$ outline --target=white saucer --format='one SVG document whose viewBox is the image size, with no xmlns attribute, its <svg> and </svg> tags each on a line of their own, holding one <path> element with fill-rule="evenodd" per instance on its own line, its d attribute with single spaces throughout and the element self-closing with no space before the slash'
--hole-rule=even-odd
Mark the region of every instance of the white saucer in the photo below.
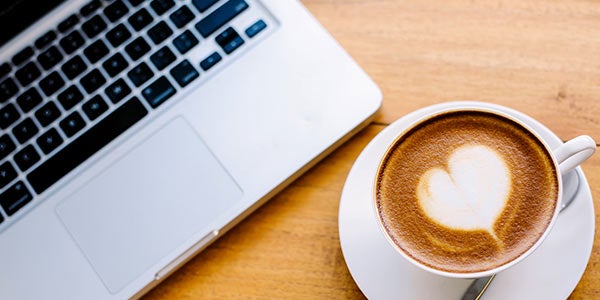
<svg viewBox="0 0 600 300">
<path fill-rule="evenodd" d="M 350 272 L 363 293 L 370 299 L 460 299 L 472 280 L 446 278 L 428 273 L 410 264 L 401 257 L 387 241 L 378 227 L 371 200 L 373 180 L 379 160 L 383 155 L 388 144 L 413 121 L 437 109 L 466 105 L 477 107 L 492 107 L 503 111 L 520 119 L 540 133 L 551 147 L 557 147 L 562 143 L 560 139 L 540 123 L 521 113 L 501 106 L 476 102 L 452 102 L 432 106 L 416 111 L 394 122 L 377 135 L 365 148 L 357 159 L 348 176 L 342 193 L 339 214 L 339 229 L 342 251 Z M 590 258 L 594 236 L 595 221 L 593 203 L 589 186 L 581 169 L 576 168 L 581 180 L 576 198 L 571 205 L 560 214 L 551 233 L 540 247 L 531 255 L 515 266 L 498 274 L 486 292 L 483 299 L 566 299 L 575 288 L 583 273 Z M 566 180 L 565 189 L 570 184 Z"/>
</svg>

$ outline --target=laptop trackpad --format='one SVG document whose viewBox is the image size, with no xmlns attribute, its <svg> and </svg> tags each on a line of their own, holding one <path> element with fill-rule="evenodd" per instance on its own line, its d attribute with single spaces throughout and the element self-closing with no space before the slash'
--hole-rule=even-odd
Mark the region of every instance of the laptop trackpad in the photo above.
<svg viewBox="0 0 600 300">
<path fill-rule="evenodd" d="M 183 118 L 177 118 L 158 131 L 68 198 L 57 207 L 57 213 L 109 291 L 117 292 L 195 234 L 208 232 L 216 228 L 210 228 L 211 222 L 231 208 L 242 196 L 242 191 L 213 155 L 204 143 Z"/>
</svg>

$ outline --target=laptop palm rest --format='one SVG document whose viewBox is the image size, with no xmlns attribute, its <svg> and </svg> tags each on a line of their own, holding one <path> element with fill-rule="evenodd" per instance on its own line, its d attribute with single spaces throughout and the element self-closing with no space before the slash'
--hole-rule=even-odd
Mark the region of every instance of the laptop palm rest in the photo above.
<svg viewBox="0 0 600 300">
<path fill-rule="evenodd" d="M 56 209 L 59 217 L 109 291 L 116 293 L 171 252 L 197 234 L 207 233 L 212 230 L 210 222 L 230 209 L 242 198 L 242 191 L 195 132 L 183 118 L 177 118 L 162 128 L 61 203 Z"/>
</svg>

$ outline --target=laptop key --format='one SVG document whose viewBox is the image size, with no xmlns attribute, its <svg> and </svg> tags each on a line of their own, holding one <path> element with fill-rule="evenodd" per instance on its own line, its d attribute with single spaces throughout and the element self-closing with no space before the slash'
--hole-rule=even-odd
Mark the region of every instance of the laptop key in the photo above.
<svg viewBox="0 0 600 300">
<path fill-rule="evenodd" d="M 181 28 L 183 27 L 193 20 L 195 17 L 194 13 L 190 10 L 187 6 L 183 5 L 169 16 L 170 19 L 177 28 Z"/>
<path fill-rule="evenodd" d="M 106 79 L 104 77 L 100 72 L 98 69 L 95 69 L 90 72 L 81 78 L 80 82 L 83 87 L 88 94 L 92 93 L 99 88 L 105 83 L 106 83 Z"/>
<path fill-rule="evenodd" d="M 106 7 L 103 11 L 105 15 L 111 22 L 115 22 L 128 13 L 129 9 L 127 7 L 121 0 L 119 0 L 115 1 Z"/>
<path fill-rule="evenodd" d="M 218 1 L 219 0 L 192 0 L 192 4 L 197 8 L 199 12 L 203 13 L 205 11 Z"/>
<path fill-rule="evenodd" d="M 104 112 L 108 110 L 108 106 L 101 96 L 100 95 L 96 95 L 91 99 L 83 105 L 82 109 L 89 119 L 93 121 L 94 120 L 104 113 Z"/>
<path fill-rule="evenodd" d="M 57 106 L 56 105 L 53 101 L 50 101 L 45 104 L 39 109 L 35 112 L 35 116 L 38 121 L 43 127 L 47 126 L 54 121 L 60 117 L 61 113 Z"/>
<path fill-rule="evenodd" d="M 215 41 L 222 47 L 226 54 L 230 54 L 242 45 L 244 44 L 244 41 L 235 30 L 231 26 L 224 31 L 215 37 Z"/>
<path fill-rule="evenodd" d="M 0 78 L 2 78 L 7 75 L 9 74 L 12 69 L 12 68 L 9 63 L 3 63 L 1 64 L 0 65 Z"/>
<path fill-rule="evenodd" d="M 55 66 L 57 64 L 63 59 L 63 55 L 60 52 L 57 47 L 53 46 L 52 46 L 40 54 L 37 58 L 38 61 L 44 70 L 48 70 Z"/>
<path fill-rule="evenodd" d="M 193 35 L 191 31 L 187 30 L 173 40 L 173 44 L 178 50 L 181 54 L 184 54 L 199 43 L 198 39 Z"/>
<path fill-rule="evenodd" d="M 92 44 L 85 49 L 84 52 L 85 55 L 91 63 L 95 63 L 101 59 L 109 53 L 109 51 L 107 47 L 103 41 L 102 40 L 98 40 Z"/>
<path fill-rule="evenodd" d="M 150 3 L 150 5 L 155 12 L 159 16 L 163 14 L 174 6 L 175 4 L 173 0 L 155 0 Z"/>
<path fill-rule="evenodd" d="M 162 21 L 157 24 L 148 30 L 148 35 L 153 42 L 157 45 L 159 44 L 173 34 L 173 32 L 166 22 Z"/>
<path fill-rule="evenodd" d="M 151 79 L 154 74 L 145 62 L 143 62 L 128 72 L 127 74 L 129 78 L 136 87 L 139 87 L 150 79 Z"/>
<path fill-rule="evenodd" d="M 177 92 L 173 86 L 165 76 L 162 76 L 156 80 L 142 91 L 142 94 L 146 100 L 152 108 L 156 108 L 163 103 Z"/>
<path fill-rule="evenodd" d="M 15 76 L 19 82 L 24 87 L 28 85 L 40 76 L 41 76 L 41 73 L 37 66 L 32 62 L 30 62 L 15 72 Z"/>
<path fill-rule="evenodd" d="M 105 93 L 111 101 L 111 102 L 115 104 L 117 103 L 126 97 L 131 91 L 130 87 L 127 84 L 121 77 L 120 79 L 115 82 L 107 87 L 105 91 Z"/>
<path fill-rule="evenodd" d="M 79 89 L 74 84 L 66 89 L 57 96 L 57 99 L 64 109 L 66 111 L 70 109 L 83 100 L 83 96 Z"/>
<path fill-rule="evenodd" d="M 199 77 L 199 73 L 188 60 L 184 60 L 170 70 L 170 73 L 180 86 L 184 87 L 194 80 Z"/>
<path fill-rule="evenodd" d="M 134 30 L 139 31 L 148 25 L 153 21 L 153 18 L 148 11 L 144 8 L 143 8 L 128 18 L 128 21 Z"/>
<path fill-rule="evenodd" d="M 44 154 L 48 154 L 50 153 L 55 149 L 62 144 L 63 140 L 56 129 L 52 128 L 46 132 L 39 137 L 37 139 L 37 143 L 40 148 Z"/>
<path fill-rule="evenodd" d="M 46 96 L 50 96 L 60 89 L 62 87 L 66 84 L 65 83 L 61 76 L 58 74 L 59 73 L 55 71 L 40 81 L 39 84 L 40 87 Z"/>
<path fill-rule="evenodd" d="M 107 25 L 102 18 L 98 15 L 96 15 L 84 23 L 82 24 L 81 28 L 88 37 L 88 38 L 92 38 L 96 36 L 107 28 Z"/>
<path fill-rule="evenodd" d="M 262 20 L 259 20 L 253 24 L 246 29 L 245 32 L 248 37 L 252 38 L 267 27 L 266 23 Z"/>
<path fill-rule="evenodd" d="M 209 70 L 211 68 L 219 62 L 220 62 L 222 58 L 220 54 L 216 52 L 214 52 L 209 56 L 203 60 L 202 60 L 200 64 L 201 68 L 205 71 Z"/>
<path fill-rule="evenodd" d="M 37 39 L 34 43 L 35 47 L 40 50 L 47 46 L 48 45 L 53 41 L 55 40 L 57 36 L 55 32 L 53 31 L 49 31 Z"/>
<path fill-rule="evenodd" d="M 6 157 L 13 151 L 17 148 L 15 144 L 8 134 L 3 134 L 5 135 L 0 136 L 0 160 L 4 159 Z"/>
<path fill-rule="evenodd" d="M 195 25 L 196 28 L 204 38 L 209 36 L 249 7 L 245 1 L 241 0 L 230 0 L 224 4 L 211 13 Z"/>
<path fill-rule="evenodd" d="M 26 61 L 31 57 L 33 56 L 34 52 L 33 48 L 28 46 L 23 49 L 19 52 L 13 56 L 12 61 L 14 65 L 19 65 Z"/>
<path fill-rule="evenodd" d="M 2 129 L 6 129 L 20 118 L 20 114 L 16 108 L 12 103 L 8 103 L 8 104 L 1 108 L 0 111 L 0 128 Z"/>
<path fill-rule="evenodd" d="M 102 65 L 104 69 L 107 73 L 109 76 L 113 77 L 115 76 L 127 68 L 129 64 L 128 63 L 125 59 L 120 53 L 116 53 L 116 54 L 107 59 Z"/>
<path fill-rule="evenodd" d="M 138 99 L 134 97 L 115 110 L 105 118 L 47 160 L 26 176 L 36 193 L 40 194 L 48 188 L 105 146 L 147 115 L 147 111 Z"/>
<path fill-rule="evenodd" d="M 42 98 L 36 88 L 32 87 L 26 91 L 16 98 L 17 103 L 23 112 L 27 113 L 28 112 L 34 108 L 42 102 Z"/>
<path fill-rule="evenodd" d="M 134 61 L 138 59 L 148 52 L 151 49 L 147 42 L 141 37 L 139 37 L 133 41 L 125 47 L 125 50 L 130 57 Z"/>
<path fill-rule="evenodd" d="M 79 22 L 79 18 L 74 14 L 72 14 L 59 24 L 58 27 L 59 32 L 64 33 L 66 32 L 73 27 Z"/>
<path fill-rule="evenodd" d="M 13 96 L 17 93 L 19 89 L 13 79 L 9 77 L 0 83 L 0 103 L 4 102 Z"/>
<path fill-rule="evenodd" d="M 10 162 L 7 161 L 1 164 L 0 165 L 0 189 L 4 188 L 4 187 L 17 177 L 17 173 L 16 171 Z"/>
<path fill-rule="evenodd" d="M 114 28 L 107 33 L 106 37 L 113 47 L 116 47 L 120 45 L 131 37 L 131 33 L 129 31 L 123 24 L 119 24 Z"/>
<path fill-rule="evenodd" d="M 87 69 L 87 65 L 79 55 L 78 55 L 74 57 L 73 57 L 62 66 L 61 69 L 68 79 L 71 80 L 75 78 L 82 73 Z"/>
<path fill-rule="evenodd" d="M 176 60 L 176 58 L 172 51 L 166 46 L 164 46 L 155 53 L 150 56 L 151 61 L 158 70 L 162 70 L 170 64 Z"/>
<path fill-rule="evenodd" d="M 32 120 L 31 118 L 26 118 L 26 119 L 22 121 L 14 127 L 12 131 L 14 136 L 20 144 L 24 144 L 26 142 L 35 135 L 39 131 L 38 128 Z"/>
<path fill-rule="evenodd" d="M 101 7 L 102 7 L 102 2 L 101 4 L 100 0 L 94 0 L 85 5 L 80 9 L 80 14 L 83 16 L 87 16 L 91 14 Z"/>
<path fill-rule="evenodd" d="M 20 209 L 32 200 L 33 198 L 31 194 L 25 185 L 22 181 L 19 181 L 3 192 L 0 196 L 0 204 L 8 216 L 12 216 Z"/>
<path fill-rule="evenodd" d="M 14 159 L 15 163 L 16 163 L 20 170 L 24 172 L 40 160 L 40 156 L 37 151 L 32 145 L 29 145 L 24 148 L 15 154 Z"/>
<path fill-rule="evenodd" d="M 85 42 L 81 34 L 76 30 L 73 31 L 73 32 L 61 39 L 59 43 L 62 48 L 67 54 L 71 54 L 72 53 L 85 44 Z"/>
<path fill-rule="evenodd" d="M 85 127 L 85 122 L 81 116 L 77 111 L 75 111 L 61 121 L 60 121 L 59 125 L 60 127 L 67 137 L 71 137 Z"/>
</svg>

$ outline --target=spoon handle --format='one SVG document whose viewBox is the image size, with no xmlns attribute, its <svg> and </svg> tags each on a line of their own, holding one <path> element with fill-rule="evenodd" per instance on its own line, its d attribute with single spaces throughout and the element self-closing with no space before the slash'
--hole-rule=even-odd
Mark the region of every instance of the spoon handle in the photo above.
<svg viewBox="0 0 600 300">
<path fill-rule="evenodd" d="M 495 277 L 495 273 L 494 275 L 486 277 L 479 278 L 473 281 L 469 286 L 465 292 L 461 300 L 479 300 L 480 298 L 484 293 L 487 288 Z"/>
</svg>

